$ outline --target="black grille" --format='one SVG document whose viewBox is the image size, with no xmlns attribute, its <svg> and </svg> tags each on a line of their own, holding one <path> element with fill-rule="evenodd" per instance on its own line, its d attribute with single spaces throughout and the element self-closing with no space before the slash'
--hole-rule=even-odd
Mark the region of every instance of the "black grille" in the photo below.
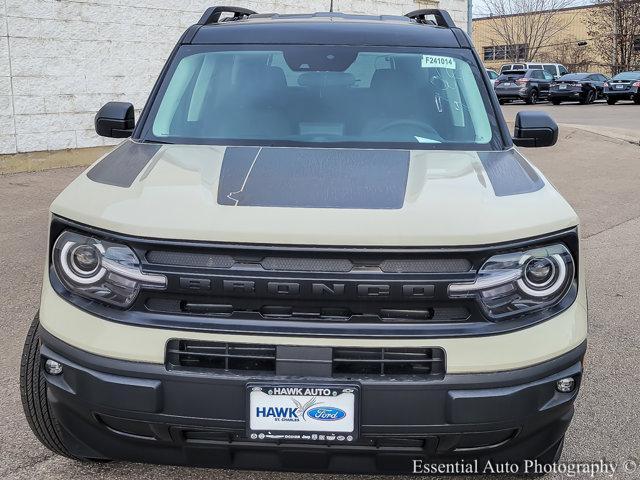
<svg viewBox="0 0 640 480">
<path fill-rule="evenodd" d="M 168 343 L 167 352 L 167 365 L 191 368 L 215 370 L 234 373 L 249 372 L 270 372 L 275 371 L 276 355 L 276 346 L 205 342 L 197 341 L 173 340 Z"/>
<path fill-rule="evenodd" d="M 445 371 L 445 365 L 444 350 L 437 348 L 333 348 L 333 370 L 334 376 L 389 376 L 393 377 L 402 376 L 420 376 L 443 375 Z"/>
<path fill-rule="evenodd" d="M 235 252 L 231 254 L 184 252 L 159 250 L 152 250 L 147 252 L 146 257 L 150 264 L 204 268 L 219 268 L 228 269 L 235 268 L 252 269 L 266 271 L 343 273 L 362 271 L 379 271 L 385 273 L 460 273 L 469 272 L 472 268 L 472 264 L 467 258 L 374 258 L 370 259 L 358 258 L 345 258 L 290 256 L 265 256 Z"/>
<path fill-rule="evenodd" d="M 332 348 L 331 378 L 354 378 L 387 377 L 392 378 L 413 377 L 442 377 L 445 372 L 445 354 L 441 348 L 359 348 L 355 347 L 341 348 Z M 276 345 L 259 345 L 179 340 L 172 340 L 167 344 L 166 367 L 193 370 L 206 370 L 219 373 L 248 374 L 256 373 L 275 375 L 278 358 Z M 282 359 L 288 363 L 292 359 Z"/>
<path fill-rule="evenodd" d="M 417 305 L 411 308 L 391 308 L 380 305 L 366 309 L 361 305 L 343 306 L 339 304 L 331 306 L 319 306 L 281 303 L 277 304 L 270 304 L 241 302 L 236 299 L 230 298 L 233 303 L 213 303 L 194 300 L 190 301 L 157 297 L 151 297 L 146 302 L 146 307 L 152 312 L 199 315 L 217 318 L 239 318 L 265 320 L 270 319 L 280 320 L 317 321 L 337 323 L 345 322 L 358 323 L 413 323 L 466 322 L 470 316 L 469 310 L 461 305 L 436 305 L 432 306 L 424 305 Z M 357 310 L 351 309 L 358 306 L 362 308 Z"/>
</svg>

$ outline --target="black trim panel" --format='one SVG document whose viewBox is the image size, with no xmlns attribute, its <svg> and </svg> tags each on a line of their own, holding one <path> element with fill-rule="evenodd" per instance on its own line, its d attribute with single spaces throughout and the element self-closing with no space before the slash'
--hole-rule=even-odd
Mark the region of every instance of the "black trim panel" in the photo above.
<svg viewBox="0 0 640 480">
<path fill-rule="evenodd" d="M 364 209 L 399 209 L 403 206 L 408 176 L 410 152 L 401 150 L 369 150 L 312 148 L 228 147 L 223 160 L 218 191 L 218 201 L 219 205 L 242 206 Z"/>
<path fill-rule="evenodd" d="M 534 192 L 543 188 L 545 184 L 542 179 L 531 166 L 515 149 L 502 152 L 477 152 L 492 185 L 496 196 L 508 196 Z"/>
<path fill-rule="evenodd" d="M 87 173 L 87 177 L 95 182 L 125 188 L 131 187 L 134 181 L 162 146 L 158 144 L 137 143 L 130 140 L 126 140 L 106 156 Z"/>
</svg>

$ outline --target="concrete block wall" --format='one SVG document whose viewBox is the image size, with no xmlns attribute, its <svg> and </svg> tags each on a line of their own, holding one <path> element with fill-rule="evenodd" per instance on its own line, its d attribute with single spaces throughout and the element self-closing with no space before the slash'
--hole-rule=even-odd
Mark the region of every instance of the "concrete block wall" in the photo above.
<svg viewBox="0 0 640 480">
<path fill-rule="evenodd" d="M 92 147 L 115 143 L 111 140 L 98 137 L 93 130 L 93 118 L 97 110 L 107 101 L 128 101 L 141 108 L 170 51 L 185 28 L 197 21 L 207 7 L 217 3 L 213 0 L 0 0 L 0 154 Z M 334 0 L 334 10 L 350 13 L 401 14 L 414 9 L 439 4 L 433 0 Z M 327 11 L 331 0 L 278 0 L 256 1 L 237 0 L 219 3 L 240 5 L 262 12 L 293 12 Z M 466 26 L 466 0 L 440 0 L 439 7 L 448 9 L 459 26 Z"/>
</svg>

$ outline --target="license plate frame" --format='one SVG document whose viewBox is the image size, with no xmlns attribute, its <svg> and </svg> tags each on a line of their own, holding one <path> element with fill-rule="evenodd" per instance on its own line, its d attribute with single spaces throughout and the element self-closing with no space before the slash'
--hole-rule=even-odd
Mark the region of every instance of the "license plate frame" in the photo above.
<svg viewBox="0 0 640 480">
<path fill-rule="evenodd" d="M 325 443 L 350 444 L 358 439 L 360 427 L 360 386 L 355 384 L 296 383 L 258 382 L 249 382 L 246 387 L 245 399 L 246 403 L 245 423 L 246 427 L 246 438 L 251 441 L 262 442 Z M 301 418 L 282 418 L 276 422 L 275 418 L 266 419 L 263 411 L 263 419 L 258 418 L 256 408 L 265 408 L 271 413 L 268 408 L 273 405 L 279 405 L 277 413 L 282 413 L 284 408 L 289 414 L 292 408 L 303 410 Z M 345 416 L 337 419 L 326 418 L 313 419 L 310 415 L 322 416 L 341 415 L 337 410 L 343 412 Z M 327 391 L 320 395 L 307 395 L 321 391 Z M 317 401 L 308 405 L 308 403 L 315 396 Z"/>
</svg>

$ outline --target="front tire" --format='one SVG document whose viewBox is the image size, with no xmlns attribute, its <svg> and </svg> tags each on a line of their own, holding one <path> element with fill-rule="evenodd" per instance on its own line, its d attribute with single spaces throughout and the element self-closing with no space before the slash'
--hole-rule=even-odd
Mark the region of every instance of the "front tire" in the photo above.
<svg viewBox="0 0 640 480">
<path fill-rule="evenodd" d="M 39 328 L 39 316 L 37 313 L 29 329 L 23 350 L 20 368 L 20 387 L 22 403 L 26 418 L 31 429 L 38 440 L 47 448 L 57 454 L 75 460 L 90 460 L 73 455 L 64 444 L 58 423 L 51 411 L 47 395 L 47 385 L 41 368 Z"/>
</svg>

